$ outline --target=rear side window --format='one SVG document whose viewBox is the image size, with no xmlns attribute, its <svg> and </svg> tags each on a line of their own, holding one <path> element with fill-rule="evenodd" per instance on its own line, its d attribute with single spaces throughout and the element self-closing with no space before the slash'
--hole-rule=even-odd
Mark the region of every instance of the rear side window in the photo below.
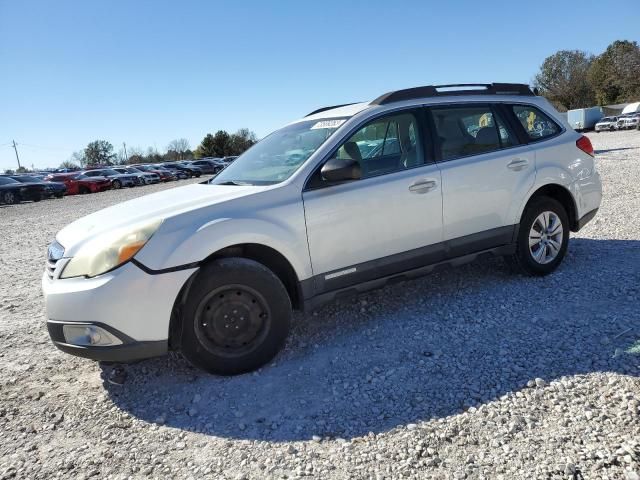
<svg viewBox="0 0 640 480">
<path fill-rule="evenodd" d="M 514 135 L 508 128 L 502 118 L 488 105 L 480 106 L 461 106 L 440 107 L 431 109 L 436 129 L 440 142 L 442 160 L 447 160 L 494 151 L 512 146 L 517 143 Z"/>
<path fill-rule="evenodd" d="M 560 127 L 545 114 L 535 107 L 528 105 L 512 105 L 511 108 L 523 127 L 530 139 L 535 140 L 539 140 L 553 136 L 560 132 Z"/>
</svg>

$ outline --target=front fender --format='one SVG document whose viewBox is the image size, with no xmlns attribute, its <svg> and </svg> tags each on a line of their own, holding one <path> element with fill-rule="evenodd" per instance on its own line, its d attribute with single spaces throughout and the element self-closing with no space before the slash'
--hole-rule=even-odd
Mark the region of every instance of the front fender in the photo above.
<svg viewBox="0 0 640 480">
<path fill-rule="evenodd" d="M 303 217 L 300 226 L 276 222 L 271 219 L 247 218 L 228 218 L 224 217 L 204 222 L 198 222 L 188 227 L 184 225 L 163 225 L 159 230 L 136 256 L 136 260 L 153 270 L 160 270 L 203 261 L 212 254 L 227 247 L 240 244 L 258 244 L 272 248 L 282 254 L 289 262 L 300 280 L 308 278 L 312 276 Z"/>
</svg>

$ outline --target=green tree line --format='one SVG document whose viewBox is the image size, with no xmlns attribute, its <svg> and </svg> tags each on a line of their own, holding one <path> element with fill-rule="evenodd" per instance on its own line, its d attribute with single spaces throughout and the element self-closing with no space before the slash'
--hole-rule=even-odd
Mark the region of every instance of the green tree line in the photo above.
<svg viewBox="0 0 640 480">
<path fill-rule="evenodd" d="M 97 165 L 116 165 L 146 163 L 156 163 L 180 160 L 188 160 L 209 157 L 216 157 L 235 156 L 239 155 L 256 143 L 257 139 L 256 134 L 245 127 L 231 134 L 221 129 L 214 134 L 207 134 L 193 151 L 188 140 L 182 138 L 171 141 L 162 153 L 151 146 L 145 151 L 135 147 L 129 147 L 126 151 L 124 146 L 117 151 L 111 143 L 105 140 L 96 140 L 91 142 L 82 150 L 74 152 L 69 159 L 61 164 L 59 168 L 86 168 Z"/>
<path fill-rule="evenodd" d="M 598 55 L 578 50 L 561 50 L 546 58 L 534 79 L 534 86 L 561 111 L 598 105 L 606 105 L 640 101 L 640 47 L 636 41 L 618 40 L 610 44 L 605 51 Z"/>
</svg>

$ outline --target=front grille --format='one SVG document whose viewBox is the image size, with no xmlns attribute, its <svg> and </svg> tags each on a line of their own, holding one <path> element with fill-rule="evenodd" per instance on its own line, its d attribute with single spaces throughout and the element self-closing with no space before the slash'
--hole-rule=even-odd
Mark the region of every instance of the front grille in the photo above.
<svg viewBox="0 0 640 480">
<path fill-rule="evenodd" d="M 46 269 L 47 275 L 49 279 L 53 279 L 55 270 L 57 263 L 57 261 L 49 260 L 47 262 Z"/>
</svg>

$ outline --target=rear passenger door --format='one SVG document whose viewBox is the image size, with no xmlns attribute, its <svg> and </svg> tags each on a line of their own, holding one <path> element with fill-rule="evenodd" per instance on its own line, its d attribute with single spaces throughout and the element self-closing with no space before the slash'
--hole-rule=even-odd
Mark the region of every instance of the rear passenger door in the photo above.
<svg viewBox="0 0 640 480">
<path fill-rule="evenodd" d="M 508 116 L 507 111 L 498 105 L 473 103 L 437 106 L 429 108 L 439 148 L 436 157 L 441 170 L 443 203 L 443 225 L 444 241 L 458 239 L 450 244 L 450 257 L 511 243 L 516 220 L 514 213 L 534 183 L 535 175 L 535 155 L 531 147 L 519 143 L 515 130 L 517 126 Z"/>
</svg>

